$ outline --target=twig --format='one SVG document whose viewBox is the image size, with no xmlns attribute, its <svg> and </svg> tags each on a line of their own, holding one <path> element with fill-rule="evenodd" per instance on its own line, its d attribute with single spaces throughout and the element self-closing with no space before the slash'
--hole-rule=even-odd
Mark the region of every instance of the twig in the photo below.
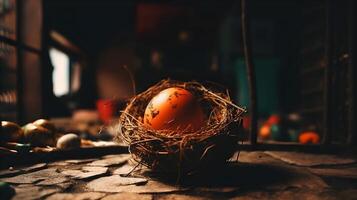
<svg viewBox="0 0 357 200">
<path fill-rule="evenodd" d="M 249 30 L 249 25 L 248 21 L 249 21 L 247 10 L 247 4 L 246 0 L 241 0 L 241 16 L 242 32 L 244 52 L 245 59 L 247 71 L 248 82 L 250 102 L 251 123 L 250 126 L 250 142 L 254 145 L 257 141 L 257 116 L 258 118 L 257 109 L 257 100 L 256 85 L 255 70 L 252 55 L 251 42 Z"/>
</svg>

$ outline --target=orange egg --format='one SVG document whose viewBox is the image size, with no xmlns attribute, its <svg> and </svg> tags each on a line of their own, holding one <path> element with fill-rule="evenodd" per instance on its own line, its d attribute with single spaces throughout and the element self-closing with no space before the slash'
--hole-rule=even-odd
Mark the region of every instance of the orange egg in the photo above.
<svg viewBox="0 0 357 200">
<path fill-rule="evenodd" d="M 195 131 L 199 129 L 204 125 L 205 121 L 205 117 L 202 109 L 199 103 L 195 97 L 192 93 L 185 89 L 176 87 L 172 87 L 162 91 L 153 98 L 149 103 L 145 111 L 144 118 L 144 123 L 145 125 L 157 130 L 180 130 Z"/>
</svg>

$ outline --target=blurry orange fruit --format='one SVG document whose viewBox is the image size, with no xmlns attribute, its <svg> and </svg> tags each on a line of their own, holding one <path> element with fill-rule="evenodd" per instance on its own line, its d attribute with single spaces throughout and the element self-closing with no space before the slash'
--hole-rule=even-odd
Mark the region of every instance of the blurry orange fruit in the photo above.
<svg viewBox="0 0 357 200">
<path fill-rule="evenodd" d="M 302 132 L 299 136 L 299 142 L 302 144 L 318 144 L 320 140 L 320 137 L 316 132 L 312 131 L 305 131 L 307 132 Z"/>
<path fill-rule="evenodd" d="M 279 115 L 275 114 L 272 115 L 268 118 L 267 123 L 269 123 L 271 125 L 279 124 L 281 121 L 281 119 Z"/>
<path fill-rule="evenodd" d="M 262 126 L 261 127 L 259 131 L 259 136 L 263 139 L 269 139 L 271 135 L 271 126 L 269 124 L 265 124 Z"/>
<path fill-rule="evenodd" d="M 145 111 L 144 118 L 144 123 L 145 125 L 157 130 L 173 130 L 171 131 L 180 130 L 195 131 L 200 129 L 204 125 L 205 121 L 205 117 L 202 109 L 199 103 L 194 95 L 189 91 L 185 89 L 177 87 L 172 87 L 162 91 L 153 98 L 149 103 Z"/>
</svg>

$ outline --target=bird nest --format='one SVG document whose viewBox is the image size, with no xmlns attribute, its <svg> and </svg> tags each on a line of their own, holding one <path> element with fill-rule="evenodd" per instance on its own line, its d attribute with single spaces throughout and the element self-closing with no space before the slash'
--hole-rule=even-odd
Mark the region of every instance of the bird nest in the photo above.
<svg viewBox="0 0 357 200">
<path fill-rule="evenodd" d="M 154 170 L 162 172 L 178 173 L 178 175 L 187 175 L 201 169 L 213 168 L 218 165 L 225 163 L 237 148 L 241 132 L 241 116 L 246 110 L 232 103 L 228 93 L 220 92 L 212 87 L 209 88 L 197 82 L 181 82 L 169 80 L 163 80 L 142 93 L 133 97 L 119 118 L 117 139 L 128 144 L 130 153 L 135 161 Z M 184 130 L 178 130 L 174 131 L 168 130 L 155 130 L 144 125 L 143 118 L 146 107 L 152 98 L 165 89 L 172 87 L 178 87 L 186 89 L 196 96 L 202 107 L 207 117 L 206 123 L 201 129 L 196 131 Z"/>
</svg>

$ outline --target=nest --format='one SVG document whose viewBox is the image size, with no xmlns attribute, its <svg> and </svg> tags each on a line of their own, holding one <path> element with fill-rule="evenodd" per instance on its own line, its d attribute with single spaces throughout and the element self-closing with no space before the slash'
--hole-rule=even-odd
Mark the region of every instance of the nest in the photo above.
<svg viewBox="0 0 357 200">
<path fill-rule="evenodd" d="M 240 136 L 242 132 L 240 128 L 241 120 L 241 116 L 246 110 L 232 103 L 228 93 L 219 92 L 218 90 L 209 89 L 201 84 L 196 82 L 182 82 L 167 80 L 163 80 L 142 93 L 135 96 L 129 103 L 119 118 L 117 139 L 128 144 L 130 153 L 135 161 L 152 169 L 157 171 L 164 172 L 176 173 L 180 175 L 187 175 L 203 168 L 212 168 L 217 165 L 224 164 L 232 155 L 237 148 Z M 144 112 L 150 100 L 161 91 L 170 87 L 178 87 L 183 88 L 193 93 L 197 98 L 201 104 L 207 117 L 206 124 L 199 130 L 192 132 L 185 130 L 180 131 L 160 130 L 154 130 L 144 125 L 143 120 Z"/>
</svg>

